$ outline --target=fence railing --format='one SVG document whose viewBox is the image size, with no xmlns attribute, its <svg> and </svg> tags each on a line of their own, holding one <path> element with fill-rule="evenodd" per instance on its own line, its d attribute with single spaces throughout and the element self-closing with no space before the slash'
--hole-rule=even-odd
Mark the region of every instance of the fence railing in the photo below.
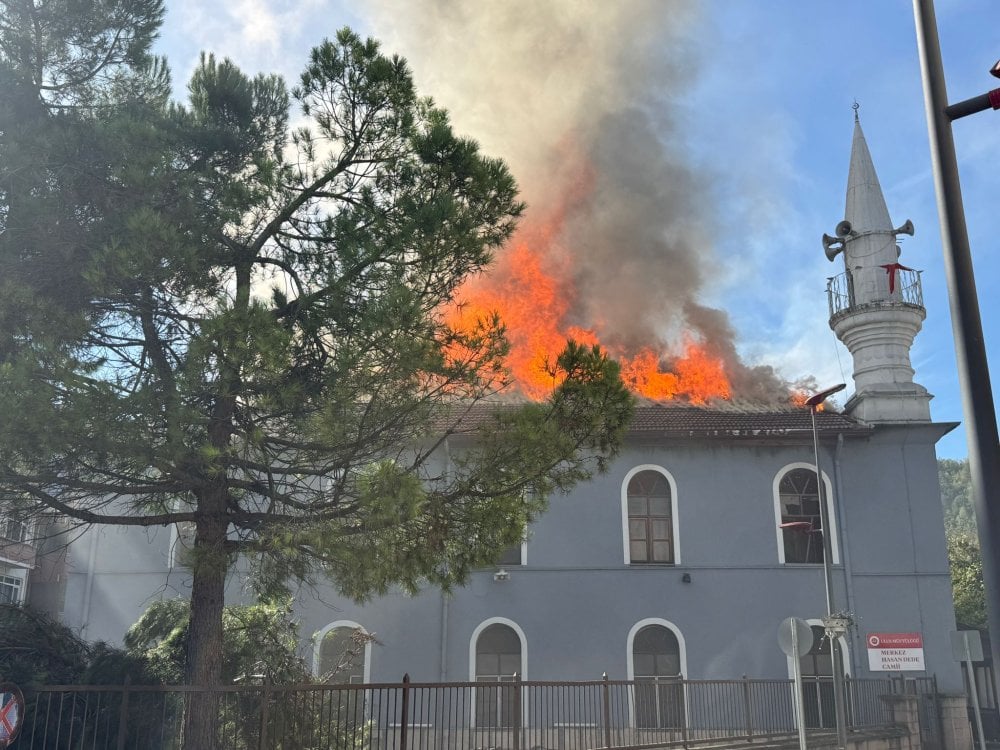
<svg viewBox="0 0 1000 750">
<path fill-rule="evenodd" d="M 180 686 L 49 686 L 26 691 L 26 716 L 21 735 L 11 748 L 30 750 L 81 748 L 96 750 L 173 750 L 183 747 L 184 716 L 193 701 L 211 702 L 220 750 L 305 750 L 324 748 L 340 750 L 571 750 L 684 746 L 722 738 L 752 739 L 795 732 L 793 685 L 791 680 L 685 680 L 670 678 L 570 682 L 522 681 L 451 683 L 416 683 L 405 680 L 394 684 L 228 686 L 212 690 Z M 850 729 L 892 725 L 891 710 L 880 697 L 899 690 L 885 678 L 848 680 L 846 714 Z M 828 678 L 806 678 L 804 688 L 806 725 L 820 730 L 833 726 L 833 689 Z"/>
<path fill-rule="evenodd" d="M 886 288 L 883 293 L 887 295 L 883 301 L 869 303 L 859 302 L 851 275 L 846 272 L 829 278 L 827 287 L 829 311 L 831 318 L 848 311 L 865 308 L 867 304 L 878 307 L 900 303 L 920 308 L 924 307 L 920 271 L 908 269 L 893 270 L 891 290 L 889 288 L 888 275 L 885 282 Z"/>
</svg>

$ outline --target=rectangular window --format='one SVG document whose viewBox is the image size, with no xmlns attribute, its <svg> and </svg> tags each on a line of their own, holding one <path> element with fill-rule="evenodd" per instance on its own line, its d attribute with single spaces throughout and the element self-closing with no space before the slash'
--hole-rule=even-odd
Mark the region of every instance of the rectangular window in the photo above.
<svg viewBox="0 0 1000 750">
<path fill-rule="evenodd" d="M 497 565 L 502 566 L 519 566 L 523 564 L 522 559 L 522 544 L 517 544 L 509 547 L 505 550 L 498 561 Z"/>
<path fill-rule="evenodd" d="M 0 604 L 18 604 L 22 603 L 23 579 L 6 575 L 0 575 Z"/>
<path fill-rule="evenodd" d="M 0 539 L 7 541 L 19 543 L 25 542 L 28 538 L 29 534 L 28 522 L 11 516 L 0 516 Z"/>
</svg>

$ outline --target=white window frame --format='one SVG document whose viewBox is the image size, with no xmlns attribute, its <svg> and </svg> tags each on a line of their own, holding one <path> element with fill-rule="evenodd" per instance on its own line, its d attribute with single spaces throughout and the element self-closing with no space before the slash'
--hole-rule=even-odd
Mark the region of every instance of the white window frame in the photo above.
<svg viewBox="0 0 1000 750">
<path fill-rule="evenodd" d="M 634 658 L 634 640 L 639 631 L 648 626 L 662 626 L 671 631 L 677 639 L 679 651 L 680 672 L 679 679 L 686 680 L 688 672 L 685 640 L 680 628 L 670 621 L 662 618 L 650 617 L 641 620 L 634 624 L 628 633 L 626 646 L 627 650 L 627 680 L 633 683 L 635 679 Z M 635 700 L 634 690 L 628 690 L 629 727 L 636 728 Z M 686 690 L 684 691 L 685 715 L 689 716 L 688 696 Z"/>
<path fill-rule="evenodd" d="M 12 515 L 0 513 L 0 527 L 3 531 L 0 535 L 0 541 L 8 543 L 21 544 L 30 543 L 33 527 L 31 518 L 22 520 Z M 20 538 L 15 538 L 6 534 L 7 528 L 7 524 L 20 524 L 21 534 Z"/>
<path fill-rule="evenodd" d="M 675 480 L 670 472 L 661 466 L 653 464 L 643 464 L 634 467 L 626 474 L 622 482 L 620 491 L 621 517 L 624 564 L 628 566 L 634 565 L 638 566 L 675 565 L 681 564 L 681 550 L 679 532 L 679 507 L 677 485 Z M 638 473 L 649 470 L 658 472 L 666 478 L 671 491 L 671 515 L 673 554 L 673 559 L 672 563 L 660 562 L 651 562 L 635 563 L 631 561 L 629 540 L 628 487 L 631 480 Z"/>
<path fill-rule="evenodd" d="M 335 629 L 342 628 L 358 631 L 368 637 L 368 631 L 357 622 L 349 620 L 337 620 L 325 626 L 313 635 L 313 661 L 312 670 L 315 677 L 320 677 L 321 651 L 323 642 L 327 634 Z M 363 679 L 365 684 L 371 683 L 371 665 L 372 643 L 371 639 L 367 637 L 364 647 Z"/>
<path fill-rule="evenodd" d="M 515 563 L 507 563 L 499 562 L 494 566 L 497 568 L 502 568 L 508 565 L 512 567 L 516 566 L 519 567 L 523 567 L 527 565 L 527 537 L 525 537 L 518 548 L 520 552 L 519 562 Z M 515 546 L 511 544 L 511 548 Z"/>
<path fill-rule="evenodd" d="M 687 671 L 686 646 L 684 637 L 678 626 L 668 620 L 661 618 L 652 617 L 643 619 L 634 624 L 627 635 L 627 678 L 630 682 L 635 679 L 633 646 L 635 637 L 639 631 L 648 626 L 663 626 L 672 632 L 676 638 L 679 646 L 680 674 L 680 679 L 686 679 Z"/>
<path fill-rule="evenodd" d="M 0 582 L 14 589 L 14 597 L 11 603 L 15 605 L 20 605 L 24 603 L 26 592 L 26 582 L 25 577 L 14 575 L 8 572 L 0 573 Z"/>
<path fill-rule="evenodd" d="M 517 675 L 521 681 L 527 680 L 527 640 L 523 630 L 516 622 L 504 617 L 492 617 L 483 621 L 474 629 L 469 642 L 469 683 L 477 683 L 476 666 L 476 654 L 478 639 L 482 632 L 490 626 L 498 624 L 510 627 L 517 635 L 520 642 L 520 671 Z M 476 727 L 476 700 L 474 696 L 470 703 L 470 727 Z M 526 702 L 522 702 L 521 727 L 526 726 L 527 708 Z"/>
<path fill-rule="evenodd" d="M 785 557 L 783 531 L 780 526 L 782 522 L 782 511 L 780 495 L 780 484 L 785 475 L 791 471 L 798 469 L 805 469 L 815 474 L 816 468 L 814 464 L 803 462 L 794 462 L 783 466 L 774 476 L 772 489 L 776 539 L 779 564 L 797 567 L 814 567 L 823 563 L 786 563 Z M 833 489 L 831 481 L 826 472 L 822 472 L 824 490 L 831 545 L 832 559 L 831 564 L 840 564 L 839 533 L 836 515 L 833 502 Z M 829 533 L 825 528 L 823 534 Z"/>
</svg>

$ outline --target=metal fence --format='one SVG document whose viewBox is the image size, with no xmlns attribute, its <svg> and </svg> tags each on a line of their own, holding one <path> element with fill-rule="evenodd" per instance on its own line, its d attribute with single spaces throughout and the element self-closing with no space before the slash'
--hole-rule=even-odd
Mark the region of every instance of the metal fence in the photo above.
<svg viewBox="0 0 1000 750">
<path fill-rule="evenodd" d="M 183 746 L 184 716 L 192 701 L 211 702 L 220 750 L 496 750 L 569 750 L 687 746 L 721 738 L 757 739 L 794 733 L 793 683 L 789 680 L 609 680 L 574 682 L 526 681 L 450 683 L 414 683 L 405 678 L 401 684 L 229 686 L 211 690 L 180 686 L 52 686 L 26 691 L 26 720 L 20 736 L 11 747 L 20 750 L 131 750 L 172 750 Z M 881 696 L 898 690 L 889 679 L 861 679 L 848 681 L 846 714 L 851 729 L 892 725 L 891 711 Z M 806 725 L 818 729 L 833 725 L 832 687 L 826 678 L 806 678 Z"/>
<path fill-rule="evenodd" d="M 895 274 L 892 293 L 886 289 L 887 299 L 883 302 L 868 303 L 871 307 L 881 307 L 887 304 L 902 304 L 923 308 L 924 304 L 922 295 L 921 272 L 909 269 L 898 269 Z M 841 313 L 863 308 L 866 305 L 859 305 L 855 295 L 854 285 L 851 275 L 846 272 L 833 277 L 829 277 L 827 286 L 829 310 L 831 319 Z"/>
</svg>

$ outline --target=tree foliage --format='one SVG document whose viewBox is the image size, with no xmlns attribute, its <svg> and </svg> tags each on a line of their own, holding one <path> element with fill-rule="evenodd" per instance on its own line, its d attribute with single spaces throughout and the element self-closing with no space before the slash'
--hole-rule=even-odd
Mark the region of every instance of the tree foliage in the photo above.
<svg viewBox="0 0 1000 750">
<path fill-rule="evenodd" d="M 982 560 L 979 545 L 968 460 L 941 459 L 938 464 L 954 602 L 956 619 L 961 625 L 980 628 L 987 627 L 987 619 Z"/>
<path fill-rule="evenodd" d="M 291 617 L 289 604 L 277 602 L 226 606 L 223 613 L 223 646 L 222 650 L 223 680 L 228 683 L 267 681 L 274 683 L 303 683 L 311 681 L 311 671 L 298 653 L 300 642 L 298 625 Z M 166 684 L 182 683 L 185 672 L 186 643 L 191 611 L 190 601 L 182 599 L 166 599 L 154 602 L 129 630 L 124 639 L 126 650 L 132 657 L 142 661 L 158 680 Z"/>
<path fill-rule="evenodd" d="M 950 533 L 948 537 L 948 552 L 956 620 L 961 625 L 978 628 L 987 628 L 987 619 L 982 559 L 977 537 L 962 533 Z"/>
<path fill-rule="evenodd" d="M 971 478 L 968 460 L 941 459 L 938 463 L 938 470 L 946 527 L 949 532 L 975 536 L 978 532 L 971 488 Z"/>
<path fill-rule="evenodd" d="M 345 594 L 361 599 L 396 585 L 454 584 L 516 542 L 548 496 L 590 476 L 616 449 L 633 405 L 613 363 L 597 350 L 570 345 L 553 364 L 553 396 L 546 403 L 493 408 L 489 400 L 506 385 L 504 325 L 494 316 L 465 331 L 447 327 L 442 312 L 463 280 L 486 270 L 523 211 L 507 167 L 453 132 L 446 113 L 416 93 L 406 62 L 345 29 L 313 50 L 297 86 L 289 90 L 278 76 L 245 74 L 229 61 L 204 54 L 188 85 L 186 103 L 168 102 L 169 70 L 147 52 L 163 12 L 160 0 L 12 0 L 0 4 L 0 92 L 18 103 L 0 114 L 0 408 L 0 500 L 35 503 L 86 523 L 195 526 L 191 611 L 187 640 L 187 679 L 210 686 L 222 679 L 223 582 L 236 554 L 248 560 L 260 591 L 274 599 L 288 579 L 328 575 Z"/>
<path fill-rule="evenodd" d="M 13 605 L 0 605 L 0 679 L 17 684 L 30 691 L 34 686 L 81 684 L 121 684 L 126 673 L 135 681 L 157 682 L 153 672 L 147 669 L 144 661 L 102 642 L 86 642 L 71 630 L 46 615 Z"/>
</svg>

